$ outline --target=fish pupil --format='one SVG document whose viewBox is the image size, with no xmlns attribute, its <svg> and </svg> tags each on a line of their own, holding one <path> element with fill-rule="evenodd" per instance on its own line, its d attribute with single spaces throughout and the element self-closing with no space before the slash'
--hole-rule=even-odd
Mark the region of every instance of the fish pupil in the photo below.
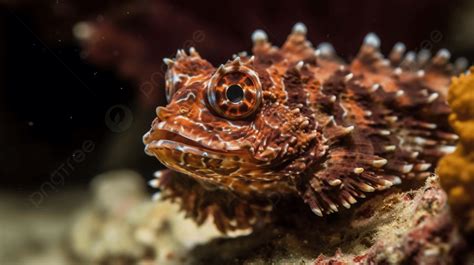
<svg viewBox="0 0 474 265">
<path fill-rule="evenodd" d="M 244 96 L 244 92 L 242 87 L 236 84 L 233 84 L 227 88 L 226 95 L 227 99 L 232 102 L 234 103 L 238 103 L 242 101 Z"/>
</svg>

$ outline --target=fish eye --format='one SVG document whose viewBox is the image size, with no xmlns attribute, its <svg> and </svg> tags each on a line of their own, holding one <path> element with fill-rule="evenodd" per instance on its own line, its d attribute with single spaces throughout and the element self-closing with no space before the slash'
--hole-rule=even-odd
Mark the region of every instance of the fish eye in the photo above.
<svg viewBox="0 0 474 265">
<path fill-rule="evenodd" d="M 244 92 L 241 86 L 237 84 L 232 84 L 234 85 L 228 86 L 226 92 L 226 96 L 228 100 L 234 103 L 238 103 L 242 101 L 243 100 Z"/>
<path fill-rule="evenodd" d="M 215 73 L 208 84 L 207 91 L 207 101 L 210 109 L 220 116 L 224 118 L 236 120 L 248 117 L 254 114 L 260 105 L 262 94 L 261 85 L 257 74 L 251 69 L 242 65 L 237 68 L 231 66 L 222 68 Z"/>
</svg>

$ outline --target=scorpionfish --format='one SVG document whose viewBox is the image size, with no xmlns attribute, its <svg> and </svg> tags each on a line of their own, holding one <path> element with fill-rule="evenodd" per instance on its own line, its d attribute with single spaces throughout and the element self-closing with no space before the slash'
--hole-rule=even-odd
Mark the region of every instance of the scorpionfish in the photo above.
<svg viewBox="0 0 474 265">
<path fill-rule="evenodd" d="M 281 48 L 272 46 L 265 32 L 257 29 L 252 36 L 252 56 L 243 51 L 217 68 L 203 58 L 192 47 L 188 53 L 179 49 L 174 59 L 163 59 L 168 68 L 165 76 L 167 105 L 156 109 L 157 116 L 143 139 L 146 153 L 155 157 L 169 169 L 158 171 L 149 185 L 161 189 L 158 197 L 178 200 L 186 214 L 200 224 L 211 216 L 218 229 L 225 232 L 240 229 L 250 229 L 272 220 L 272 213 L 282 201 L 296 199 L 318 216 L 323 216 L 349 208 L 370 193 L 387 189 L 408 179 L 428 177 L 441 156 L 454 151 L 458 136 L 453 133 L 448 123 L 450 108 L 445 100 L 451 77 L 467 68 L 467 61 L 462 57 L 452 64 L 448 50 L 442 49 L 432 57 L 427 50 L 406 52 L 405 44 L 396 43 L 387 59 L 380 53 L 380 39 L 373 33 L 368 34 L 354 59 L 349 64 L 340 59 L 330 43 L 322 43 L 316 49 L 306 38 L 307 30 L 304 24 L 297 23 Z"/>
</svg>

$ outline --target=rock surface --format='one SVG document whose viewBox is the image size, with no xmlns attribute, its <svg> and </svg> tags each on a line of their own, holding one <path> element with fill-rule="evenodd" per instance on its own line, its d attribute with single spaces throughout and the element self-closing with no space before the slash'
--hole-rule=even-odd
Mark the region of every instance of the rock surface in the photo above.
<svg viewBox="0 0 474 265">
<path fill-rule="evenodd" d="M 110 176 L 96 183 L 109 189 L 97 188 L 93 205 L 85 210 L 75 224 L 72 236 L 72 249 L 79 261 L 108 264 L 112 261 L 122 264 L 135 263 L 139 261 L 143 264 L 399 264 L 453 264 L 455 255 L 463 248 L 463 242 L 451 220 L 445 194 L 438 184 L 437 178 L 433 176 L 417 189 L 412 190 L 407 187 L 374 196 L 352 211 L 343 212 L 330 218 L 306 218 L 306 214 L 294 215 L 301 218 L 294 227 L 282 225 L 264 228 L 249 235 L 235 236 L 221 236 L 210 222 L 199 227 L 179 213 L 177 205 L 166 202 L 151 202 L 144 200 L 134 206 L 127 203 L 131 199 L 124 194 L 112 204 L 106 204 L 111 208 L 101 210 L 96 205 L 106 205 L 101 202 L 101 190 L 111 197 L 120 188 L 109 188 L 121 182 Z M 142 183 L 133 181 L 127 184 L 139 187 Z M 122 209 L 118 215 L 113 209 Z"/>
</svg>

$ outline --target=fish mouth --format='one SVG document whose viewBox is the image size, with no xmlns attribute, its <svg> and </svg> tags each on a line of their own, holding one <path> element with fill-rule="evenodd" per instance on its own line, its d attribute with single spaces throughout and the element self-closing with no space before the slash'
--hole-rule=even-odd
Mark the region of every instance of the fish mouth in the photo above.
<svg viewBox="0 0 474 265">
<path fill-rule="evenodd" d="M 180 172 L 198 179 L 219 183 L 221 183 L 224 177 L 236 177 L 238 178 L 255 171 L 259 171 L 258 162 L 253 160 L 247 151 L 229 151 L 212 149 L 169 129 L 165 129 L 162 125 L 160 129 L 155 128 L 144 135 L 143 140 L 146 146 L 145 151 L 148 155 L 156 157 L 162 164 L 171 169 Z"/>
<path fill-rule="evenodd" d="M 157 149 L 166 149 L 175 150 L 179 152 L 186 153 L 202 157 L 218 159 L 225 157 L 232 158 L 237 160 L 244 155 L 249 155 L 244 151 L 232 151 L 212 149 L 203 145 L 196 141 L 171 130 L 163 129 L 154 129 L 153 131 L 145 134 L 142 141 L 146 144 L 145 151 L 147 154 L 153 156 Z"/>
</svg>

